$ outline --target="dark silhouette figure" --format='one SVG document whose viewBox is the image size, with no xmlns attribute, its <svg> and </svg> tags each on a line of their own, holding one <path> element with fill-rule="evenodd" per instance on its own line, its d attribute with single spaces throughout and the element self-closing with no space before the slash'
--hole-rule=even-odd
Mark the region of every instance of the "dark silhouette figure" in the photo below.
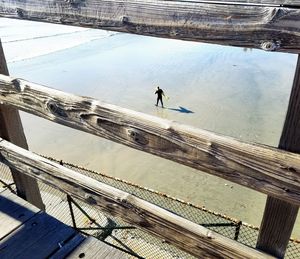
<svg viewBox="0 0 300 259">
<path fill-rule="evenodd" d="M 157 93 L 157 101 L 156 105 L 157 107 L 160 100 L 161 103 L 162 108 L 164 108 L 162 98 L 163 95 L 164 97 L 164 93 L 163 90 L 158 87 L 157 88 L 157 89 L 155 93 L 156 95 Z"/>
</svg>

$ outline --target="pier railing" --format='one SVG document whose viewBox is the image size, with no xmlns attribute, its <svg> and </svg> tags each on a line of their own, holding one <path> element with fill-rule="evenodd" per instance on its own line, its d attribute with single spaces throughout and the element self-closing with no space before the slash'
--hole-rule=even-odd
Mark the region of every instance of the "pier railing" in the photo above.
<svg viewBox="0 0 300 259">
<path fill-rule="evenodd" d="M 246 143 L 238 140 L 188 126 L 182 124 L 126 109 L 99 101 L 92 98 L 78 96 L 12 77 L 0 75 L 0 101 L 9 106 L 69 127 L 84 131 L 139 150 L 156 155 L 222 178 L 289 202 L 296 205 L 300 205 L 300 155 L 263 145 Z"/>
<path fill-rule="evenodd" d="M 300 119 L 300 64 L 298 60 L 288 111 L 278 149 L 256 144 L 245 143 L 238 140 L 132 111 L 115 106 L 102 103 L 94 99 L 68 94 L 20 79 L 4 76 L 0 77 L 0 107 L 0 155 L 1 161 L 10 167 L 20 195 L 40 207 L 43 206 L 34 177 L 58 188 L 67 193 L 117 215 L 153 234 L 161 236 L 188 252 L 197 256 L 226 256 L 239 258 L 266 256 L 258 252 L 228 240 L 206 229 L 179 218 L 173 214 L 124 192 L 103 185 L 57 165 L 29 152 L 17 109 L 117 142 L 142 151 L 168 159 L 256 190 L 269 195 L 256 248 L 278 257 L 283 257 L 297 214 L 300 201 L 299 170 L 300 135 L 299 131 Z M 269 51 L 281 51 L 299 54 L 300 38 L 300 1 L 279 0 L 273 1 L 268 0 L 254 1 L 239 0 L 229 1 L 130 1 L 119 0 L 53 1 L 24 0 L 20 1 L 1 1 L 0 6 L 0 16 L 113 30 L 153 36 L 214 43 L 228 45 L 257 48 Z M 1 49 L 0 72 L 9 75 Z"/>
<path fill-rule="evenodd" d="M 65 93 L 23 80 L 1 75 L 0 80 L 0 101 L 5 104 L 64 125 L 94 134 L 152 154 L 160 156 L 243 185 L 290 202 L 300 205 L 300 177 L 298 173 L 300 169 L 300 155 L 261 145 L 245 143 L 237 140 L 151 116 L 100 102 L 94 99 Z M 256 257 L 266 256 L 236 244 L 232 241 L 189 221 L 122 191 L 116 189 L 75 172 L 14 145 L 0 138 L 0 160 L 9 167 L 57 188 L 106 212 L 119 217 L 131 224 L 142 228 L 165 239 L 184 250 L 196 256 L 224 256 L 237 258 Z"/>
<path fill-rule="evenodd" d="M 178 216 L 159 207 L 138 198 L 126 192 L 117 189 L 69 169 L 14 145 L 7 141 L 0 139 L 0 146 L 1 162 L 16 170 L 41 181 L 91 205 L 99 208 L 106 213 L 119 217 L 126 222 L 143 229 L 143 230 L 167 240 L 174 245 L 187 252 L 197 257 L 201 256 L 239 258 L 268 258 L 268 256 L 260 252 L 237 243 L 203 227 Z"/>
</svg>

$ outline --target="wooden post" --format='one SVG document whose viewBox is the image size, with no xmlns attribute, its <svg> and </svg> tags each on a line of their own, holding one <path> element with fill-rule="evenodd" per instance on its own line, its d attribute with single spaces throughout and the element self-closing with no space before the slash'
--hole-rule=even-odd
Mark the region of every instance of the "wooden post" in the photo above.
<svg viewBox="0 0 300 259">
<path fill-rule="evenodd" d="M 0 136 L 5 139 L 25 149 L 29 149 L 27 143 L 24 133 L 20 117 L 18 110 L 4 105 L 0 105 Z M 16 185 L 18 195 L 26 200 L 32 204 L 43 210 L 45 209 L 39 190 L 36 180 L 21 173 L 15 170 L 11 169 L 13 179 Z M 0 40 L 0 74 L 10 75 L 9 74 L 4 54 L 1 42 Z"/>
<path fill-rule="evenodd" d="M 260 231 L 257 244 L 257 248 L 277 257 L 283 258 L 291 235 L 298 211 L 298 206 L 293 205 L 284 201 L 279 200 L 270 196 L 268 196 Z M 300 153 L 300 56 L 299 54 L 295 73 L 293 85 L 291 93 L 289 105 L 283 130 L 278 148 L 297 153 Z"/>
</svg>

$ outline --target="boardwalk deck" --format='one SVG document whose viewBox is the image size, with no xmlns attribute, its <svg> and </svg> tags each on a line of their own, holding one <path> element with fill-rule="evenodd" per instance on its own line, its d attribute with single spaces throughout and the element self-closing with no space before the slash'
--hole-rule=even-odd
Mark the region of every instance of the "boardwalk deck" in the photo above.
<svg viewBox="0 0 300 259">
<path fill-rule="evenodd" d="M 92 237 L 86 237 L 76 231 L 72 228 L 64 224 L 22 199 L 13 194 L 9 190 L 5 190 L 0 193 L 0 258 L 51 258 L 55 259 L 62 258 L 78 258 L 78 256 L 84 256 L 84 258 L 127 258 L 125 253 L 109 246 Z M 93 247 L 89 247 L 92 243 Z"/>
</svg>

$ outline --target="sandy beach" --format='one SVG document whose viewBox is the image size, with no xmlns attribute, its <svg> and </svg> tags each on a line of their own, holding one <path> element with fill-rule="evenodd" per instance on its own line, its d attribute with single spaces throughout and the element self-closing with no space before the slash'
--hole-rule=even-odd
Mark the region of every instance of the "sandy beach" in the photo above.
<svg viewBox="0 0 300 259">
<path fill-rule="evenodd" d="M 278 144 L 287 108 L 297 56 L 283 53 L 268 53 L 263 51 L 147 37 L 134 35 L 71 27 L 4 19 L 0 20 L 0 33 L 9 69 L 11 75 L 72 93 L 96 98 L 102 101 L 233 137 L 243 140 L 274 146 Z M 21 113 L 26 136 L 31 150 L 38 153 L 60 159 L 127 180 L 152 189 L 157 190 L 241 220 L 259 227 L 263 212 L 266 196 L 262 194 L 207 174 L 174 163 L 161 158 L 152 156 L 94 136 L 58 125 L 27 114 Z M 165 109 L 155 106 L 156 99 L 154 94 L 155 88 L 158 84 L 170 98 L 165 104 Z M 300 238 L 300 228 L 297 223 L 293 236 Z"/>
</svg>

